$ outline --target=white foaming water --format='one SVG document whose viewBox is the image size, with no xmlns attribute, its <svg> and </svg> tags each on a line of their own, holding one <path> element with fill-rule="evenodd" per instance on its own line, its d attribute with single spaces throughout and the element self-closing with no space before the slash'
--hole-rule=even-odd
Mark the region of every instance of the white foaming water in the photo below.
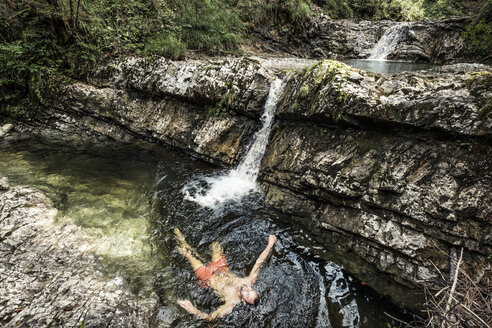
<svg viewBox="0 0 492 328">
<path fill-rule="evenodd" d="M 186 199 L 193 201 L 205 207 L 214 207 L 226 201 L 237 200 L 248 194 L 257 190 L 256 182 L 262 158 L 264 154 L 268 141 L 278 100 L 282 90 L 282 79 L 277 79 L 271 83 L 268 97 L 264 107 L 264 112 L 261 118 L 263 124 L 261 129 L 255 134 L 253 143 L 243 160 L 236 169 L 230 171 L 225 175 L 206 178 L 202 181 L 194 181 L 186 185 L 183 190 Z"/>
<path fill-rule="evenodd" d="M 398 45 L 404 34 L 405 28 L 408 24 L 402 23 L 403 24 L 396 25 L 391 27 L 386 30 L 376 45 L 374 46 L 368 59 L 377 60 L 385 60 L 386 58 L 396 47 Z"/>
</svg>

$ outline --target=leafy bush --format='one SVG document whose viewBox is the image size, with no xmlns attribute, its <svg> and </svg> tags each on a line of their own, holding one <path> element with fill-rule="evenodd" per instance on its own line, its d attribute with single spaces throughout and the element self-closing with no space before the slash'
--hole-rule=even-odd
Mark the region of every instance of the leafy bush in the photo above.
<svg viewBox="0 0 492 328">
<path fill-rule="evenodd" d="M 346 1 L 332 0 L 314 0 L 315 3 L 323 8 L 323 11 L 331 17 L 336 18 L 353 18 L 354 13 L 350 5 Z"/>
<path fill-rule="evenodd" d="M 481 8 L 479 14 L 475 20 L 467 26 L 462 36 L 465 40 L 468 49 L 468 53 L 474 57 L 480 57 L 484 59 L 492 60 L 492 0 L 487 0 Z"/>
<path fill-rule="evenodd" d="M 459 0 L 391 0 L 387 1 L 373 0 L 317 0 L 324 8 L 329 10 L 329 13 L 332 18 L 359 18 L 373 20 L 381 20 L 385 19 L 403 21 L 411 21 L 425 19 L 438 19 L 453 16 L 459 16 L 473 14 L 474 7 L 470 5 L 469 1 Z M 347 6 L 350 10 L 340 10 L 343 6 Z"/>
<path fill-rule="evenodd" d="M 38 82 L 44 78 L 53 74 L 53 67 L 63 66 L 62 52 L 59 44 L 64 41 L 56 31 L 57 15 L 49 20 L 46 13 L 53 8 L 48 5 L 40 6 L 23 6 L 23 3 L 0 3 L 0 36 L 3 40 L 0 44 L 0 111 L 10 115 L 17 116 L 24 113 L 26 107 L 32 107 L 34 101 L 42 99 Z"/>
<path fill-rule="evenodd" d="M 168 34 L 159 35 L 149 38 L 146 43 L 145 48 L 143 53 L 146 55 L 155 55 L 167 57 L 176 60 L 184 58 L 186 53 L 186 44 L 179 38 L 173 33 Z"/>
<path fill-rule="evenodd" d="M 128 54 L 137 54 L 160 55 L 175 59 L 184 58 L 187 49 L 205 50 L 211 52 L 227 49 L 235 49 L 241 40 L 242 24 L 235 12 L 227 8 L 220 0 L 194 0 L 190 1 L 162 0 L 0 0 L 0 114 L 12 115 L 24 112 L 19 106 L 32 107 L 42 103 L 39 85 L 48 81 L 54 76 L 61 75 L 83 80 L 93 67 L 106 57 Z"/>
<path fill-rule="evenodd" d="M 175 0 L 173 5 L 176 11 L 180 13 L 177 17 L 176 23 L 181 35 L 182 39 L 189 49 L 193 49 L 212 52 L 216 52 L 220 50 L 228 50 L 235 49 L 241 41 L 242 25 L 240 20 L 233 10 L 229 9 L 221 2 L 217 0 L 197 0 L 179 1 Z"/>
</svg>

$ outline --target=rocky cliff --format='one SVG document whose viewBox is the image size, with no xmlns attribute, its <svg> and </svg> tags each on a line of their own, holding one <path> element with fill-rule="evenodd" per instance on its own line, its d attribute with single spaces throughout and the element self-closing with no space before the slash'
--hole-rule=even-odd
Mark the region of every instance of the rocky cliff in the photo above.
<svg viewBox="0 0 492 328">
<path fill-rule="evenodd" d="M 149 62 L 142 59 L 130 58 L 118 63 L 108 65 L 96 72 L 90 84 L 77 83 L 66 85 L 51 95 L 51 110 L 31 121 L 25 128 L 33 133 L 43 133 L 48 128 L 61 134 L 104 135 L 124 141 L 147 140 L 177 147 L 207 161 L 230 166 L 238 162 L 254 132 L 259 128 L 259 118 L 271 81 L 277 74 L 286 75 L 284 91 L 278 105 L 276 121 L 262 164 L 260 174 L 268 202 L 281 210 L 289 213 L 329 249 L 344 255 L 356 256 L 378 271 L 386 273 L 400 284 L 411 286 L 437 275 L 436 268 L 446 273 L 449 269 L 449 254 L 456 248 L 464 247 L 469 271 L 476 278 L 491 277 L 489 257 L 492 251 L 491 135 L 490 100 L 492 96 L 492 73 L 488 66 L 465 64 L 446 66 L 427 71 L 386 75 L 363 72 L 334 61 L 319 62 L 296 71 L 280 71 L 268 66 L 266 61 L 243 58 L 228 58 L 210 61 L 173 62 L 164 60 Z M 378 288 L 377 276 L 369 284 Z"/>
<path fill-rule="evenodd" d="M 339 58 L 368 58 L 371 52 L 383 35 L 389 30 L 397 26 L 401 27 L 398 36 L 397 44 L 390 52 L 387 58 L 395 60 L 418 61 L 442 63 L 451 63 L 465 60 L 464 56 L 466 50 L 462 34 L 467 23 L 467 18 L 459 18 L 436 21 L 428 21 L 403 23 L 388 21 L 373 21 L 333 20 L 322 14 L 312 17 L 302 36 L 278 36 L 265 32 L 263 36 L 267 50 L 282 50 L 297 56 L 308 57 Z"/>
</svg>

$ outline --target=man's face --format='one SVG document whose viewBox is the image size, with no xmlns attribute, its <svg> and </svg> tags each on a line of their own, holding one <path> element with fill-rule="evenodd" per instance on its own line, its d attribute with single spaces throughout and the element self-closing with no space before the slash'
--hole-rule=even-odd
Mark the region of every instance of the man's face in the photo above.
<svg viewBox="0 0 492 328">
<path fill-rule="evenodd" d="M 257 293 L 251 287 L 246 285 L 242 285 L 240 291 L 240 295 L 242 299 L 246 302 L 250 304 L 255 305 L 258 303 L 259 297 Z"/>
</svg>

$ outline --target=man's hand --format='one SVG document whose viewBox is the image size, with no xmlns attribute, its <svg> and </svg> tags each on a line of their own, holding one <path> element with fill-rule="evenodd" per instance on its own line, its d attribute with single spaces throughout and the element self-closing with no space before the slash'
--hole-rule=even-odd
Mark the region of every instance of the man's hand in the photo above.
<svg viewBox="0 0 492 328">
<path fill-rule="evenodd" d="M 269 235 L 268 244 L 270 247 L 274 247 L 273 246 L 277 240 L 276 236 L 274 235 Z"/>
<path fill-rule="evenodd" d="M 178 304 L 182 307 L 188 312 L 196 316 L 201 319 L 208 321 L 212 321 L 218 318 L 221 318 L 230 313 L 231 313 L 236 304 L 234 303 L 227 303 L 220 306 L 217 310 L 212 313 L 208 314 L 203 312 L 199 310 L 188 300 L 178 300 Z"/>
<path fill-rule="evenodd" d="M 178 304 L 188 312 L 195 315 L 197 314 L 197 310 L 192 303 L 188 300 L 178 300 Z"/>
</svg>

